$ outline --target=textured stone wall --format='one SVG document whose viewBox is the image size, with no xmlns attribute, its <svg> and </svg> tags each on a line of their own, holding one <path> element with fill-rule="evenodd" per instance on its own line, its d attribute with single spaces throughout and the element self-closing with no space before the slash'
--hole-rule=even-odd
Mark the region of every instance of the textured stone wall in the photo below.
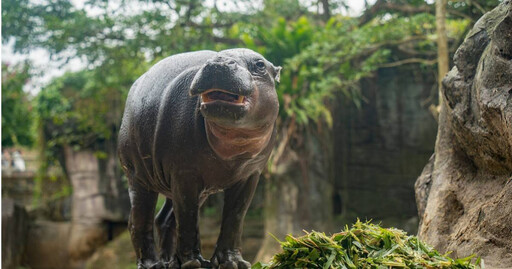
<svg viewBox="0 0 512 269">
<path fill-rule="evenodd" d="M 428 110 L 429 100 L 435 100 L 435 77 L 433 68 L 431 73 L 424 70 L 419 71 L 418 66 L 412 65 L 400 68 L 380 69 L 375 78 L 363 82 L 362 91 L 366 99 L 359 109 L 350 104 L 339 101 L 335 113 L 333 133 L 334 141 L 334 175 L 337 194 L 335 205 L 336 213 L 348 216 L 350 222 L 356 216 L 362 219 L 380 220 L 394 218 L 396 222 L 384 222 L 385 225 L 396 225 L 401 228 L 405 228 L 412 232 L 416 232 L 416 226 L 405 227 L 406 220 L 417 215 L 414 197 L 414 182 L 433 152 L 437 127 L 435 119 Z"/>
<path fill-rule="evenodd" d="M 88 257 L 100 246 L 106 243 L 112 235 L 108 223 L 126 223 L 129 213 L 130 206 L 127 191 L 126 185 L 122 183 L 115 147 L 106 158 L 98 158 L 92 150 L 87 150 L 75 151 L 70 147 L 65 147 L 66 170 L 73 187 L 70 236 L 68 246 L 70 255 L 76 260 Z"/>
</svg>

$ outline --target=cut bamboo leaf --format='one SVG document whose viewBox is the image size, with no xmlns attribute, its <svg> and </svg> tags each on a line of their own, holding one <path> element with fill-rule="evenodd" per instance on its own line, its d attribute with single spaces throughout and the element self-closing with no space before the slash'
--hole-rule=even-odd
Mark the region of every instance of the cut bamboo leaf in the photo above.
<svg viewBox="0 0 512 269">
<path fill-rule="evenodd" d="M 345 268 L 349 269 L 370 268 L 384 269 L 395 268 L 439 268 L 476 269 L 481 268 L 479 258 L 473 263 L 474 255 L 459 259 L 452 259 L 446 254 L 441 254 L 436 250 L 420 240 L 415 236 L 408 236 L 404 231 L 393 228 L 386 229 L 370 222 L 362 222 L 358 220 L 350 229 L 347 225 L 344 230 L 330 236 L 315 231 L 307 232 L 303 236 L 297 237 L 288 235 L 283 242 L 276 239 L 281 245 L 283 251 L 276 254 L 269 264 L 257 263 L 252 267 L 258 269 L 318 268 L 329 269 Z"/>
</svg>

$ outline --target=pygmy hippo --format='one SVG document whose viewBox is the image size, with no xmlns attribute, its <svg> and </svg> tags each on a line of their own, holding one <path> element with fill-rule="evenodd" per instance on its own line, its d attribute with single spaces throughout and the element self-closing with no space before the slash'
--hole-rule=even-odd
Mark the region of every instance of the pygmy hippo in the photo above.
<svg viewBox="0 0 512 269">
<path fill-rule="evenodd" d="M 136 252 L 138 268 L 250 268 L 251 264 L 243 259 L 241 253 L 241 237 L 243 220 L 253 196 L 260 175 L 270 155 L 276 136 L 275 124 L 279 107 L 275 84 L 279 79 L 281 67 L 276 67 L 259 54 L 249 49 L 231 49 L 218 52 L 210 51 L 199 51 L 174 55 L 159 62 L 137 80 L 129 91 L 119 136 L 119 152 L 121 163 L 128 179 L 131 208 L 129 226 L 132 242 Z M 198 226 L 198 210 L 209 194 L 224 190 L 225 196 L 220 233 L 213 256 L 209 262 L 201 256 Z M 159 236 L 159 252 L 157 256 L 153 234 L 153 219 L 158 192 L 166 197 L 166 201 L 154 220 Z"/>
</svg>

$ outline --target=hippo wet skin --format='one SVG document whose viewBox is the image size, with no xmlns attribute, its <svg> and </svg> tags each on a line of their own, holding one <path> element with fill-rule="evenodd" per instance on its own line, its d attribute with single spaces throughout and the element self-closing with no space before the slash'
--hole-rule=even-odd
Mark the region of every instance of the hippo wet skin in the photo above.
<svg viewBox="0 0 512 269">
<path fill-rule="evenodd" d="M 280 67 L 276 67 L 257 53 L 248 49 L 231 49 L 218 52 L 210 51 L 199 51 L 174 55 L 159 62 L 137 80 L 129 91 L 119 136 L 119 152 L 121 163 L 128 179 L 131 204 L 129 228 L 139 268 L 250 268 L 250 263 L 243 259 L 241 253 L 241 236 L 244 217 L 251 201 L 260 175 L 270 155 L 276 136 L 275 124 L 279 107 L 275 84 L 279 79 Z M 224 190 L 224 205 L 220 233 L 213 256 L 209 262 L 201 256 L 198 223 L 199 208 L 209 195 Z M 158 192 L 166 197 L 165 203 L 153 222 Z M 158 230 L 158 249 L 153 236 L 153 226 Z"/>
</svg>

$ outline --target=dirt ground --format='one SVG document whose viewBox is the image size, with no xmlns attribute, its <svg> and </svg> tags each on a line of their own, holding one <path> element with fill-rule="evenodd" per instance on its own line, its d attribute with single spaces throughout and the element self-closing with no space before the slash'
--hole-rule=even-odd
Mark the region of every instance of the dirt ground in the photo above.
<svg viewBox="0 0 512 269">
<path fill-rule="evenodd" d="M 135 263 L 136 257 L 130 239 L 129 233 L 126 231 L 98 251 L 87 261 L 86 268 L 91 269 L 107 268 L 112 269 L 136 269 Z M 248 216 L 245 222 L 243 238 L 243 249 L 244 259 L 252 262 L 258 251 L 264 236 L 263 219 L 261 218 Z M 202 253 L 205 258 L 210 258 L 213 253 L 215 245 L 220 229 L 220 216 L 213 216 L 209 217 L 203 217 L 200 221 L 201 242 L 202 246 Z"/>
</svg>

